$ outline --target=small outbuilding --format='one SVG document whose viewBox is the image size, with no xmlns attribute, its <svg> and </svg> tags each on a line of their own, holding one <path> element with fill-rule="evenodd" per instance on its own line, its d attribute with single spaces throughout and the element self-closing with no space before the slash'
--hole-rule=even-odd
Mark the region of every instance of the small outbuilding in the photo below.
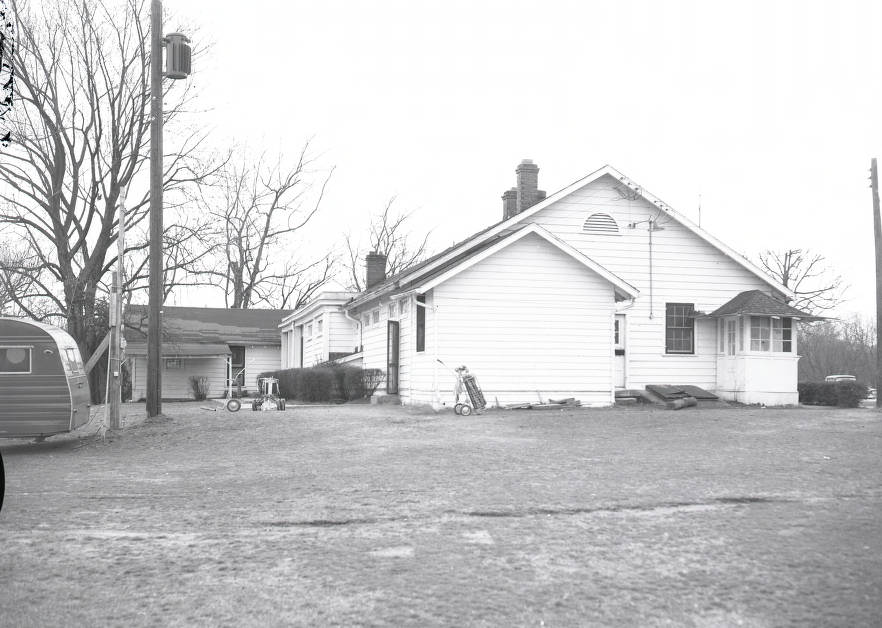
<svg viewBox="0 0 882 628">
<path fill-rule="evenodd" d="M 190 399 L 194 397 L 190 382 L 190 376 L 205 378 L 209 397 L 224 397 L 229 381 L 253 393 L 258 389 L 257 378 L 260 373 L 279 369 L 281 342 L 278 327 L 282 319 L 290 310 L 207 308 L 164 306 L 161 358 L 162 399 Z M 147 360 L 147 335 L 148 315 L 146 306 L 130 306 L 126 314 L 126 356 L 131 367 L 132 400 L 146 398 Z"/>
</svg>

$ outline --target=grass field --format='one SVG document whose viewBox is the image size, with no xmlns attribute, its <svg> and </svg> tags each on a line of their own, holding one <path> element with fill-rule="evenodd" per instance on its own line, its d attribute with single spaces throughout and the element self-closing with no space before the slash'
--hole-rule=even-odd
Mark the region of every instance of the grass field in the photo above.
<svg viewBox="0 0 882 628">
<path fill-rule="evenodd" d="M 165 418 L 143 421 L 143 404 L 126 405 L 126 428 L 109 436 L 66 435 L 39 444 L 0 440 L 7 471 L 7 494 L 0 521 L 0 624 L 7 626 L 190 626 L 194 625 L 415 626 L 874 626 L 882 614 L 882 415 L 871 409 L 688 409 L 677 412 L 654 408 L 548 411 L 493 411 L 468 418 L 387 406 L 289 407 L 285 412 L 212 412 L 194 403 L 164 404 Z"/>
</svg>

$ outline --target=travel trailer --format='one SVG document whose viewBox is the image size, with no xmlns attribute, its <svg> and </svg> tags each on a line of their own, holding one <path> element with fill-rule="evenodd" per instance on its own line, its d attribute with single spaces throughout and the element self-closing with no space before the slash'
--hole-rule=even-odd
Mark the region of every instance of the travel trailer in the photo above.
<svg viewBox="0 0 882 628">
<path fill-rule="evenodd" d="M 44 437 L 73 430 L 89 421 L 90 389 L 78 346 L 72 337 L 62 329 L 27 319 L 0 318 L 0 437 L 15 438 Z"/>
</svg>

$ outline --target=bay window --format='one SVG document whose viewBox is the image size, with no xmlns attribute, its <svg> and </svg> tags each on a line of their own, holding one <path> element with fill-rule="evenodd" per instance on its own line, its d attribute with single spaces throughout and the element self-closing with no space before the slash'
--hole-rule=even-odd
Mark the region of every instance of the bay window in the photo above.
<svg viewBox="0 0 882 628">
<path fill-rule="evenodd" d="M 750 316 L 750 351 L 756 351 L 786 353 L 793 352 L 792 343 L 793 337 L 792 318 L 788 317 L 760 316 Z"/>
</svg>

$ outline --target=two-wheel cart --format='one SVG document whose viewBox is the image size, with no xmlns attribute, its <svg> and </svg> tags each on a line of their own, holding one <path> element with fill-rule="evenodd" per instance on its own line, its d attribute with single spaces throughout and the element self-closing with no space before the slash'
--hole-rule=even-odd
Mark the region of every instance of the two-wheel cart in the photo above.
<svg viewBox="0 0 882 628">
<path fill-rule="evenodd" d="M 475 376 L 469 372 L 468 368 L 464 365 L 453 369 L 457 377 L 454 390 L 455 396 L 455 401 L 454 410 L 456 414 L 464 416 L 469 416 L 473 410 L 479 413 L 486 407 L 486 402 L 480 387 Z"/>
</svg>

